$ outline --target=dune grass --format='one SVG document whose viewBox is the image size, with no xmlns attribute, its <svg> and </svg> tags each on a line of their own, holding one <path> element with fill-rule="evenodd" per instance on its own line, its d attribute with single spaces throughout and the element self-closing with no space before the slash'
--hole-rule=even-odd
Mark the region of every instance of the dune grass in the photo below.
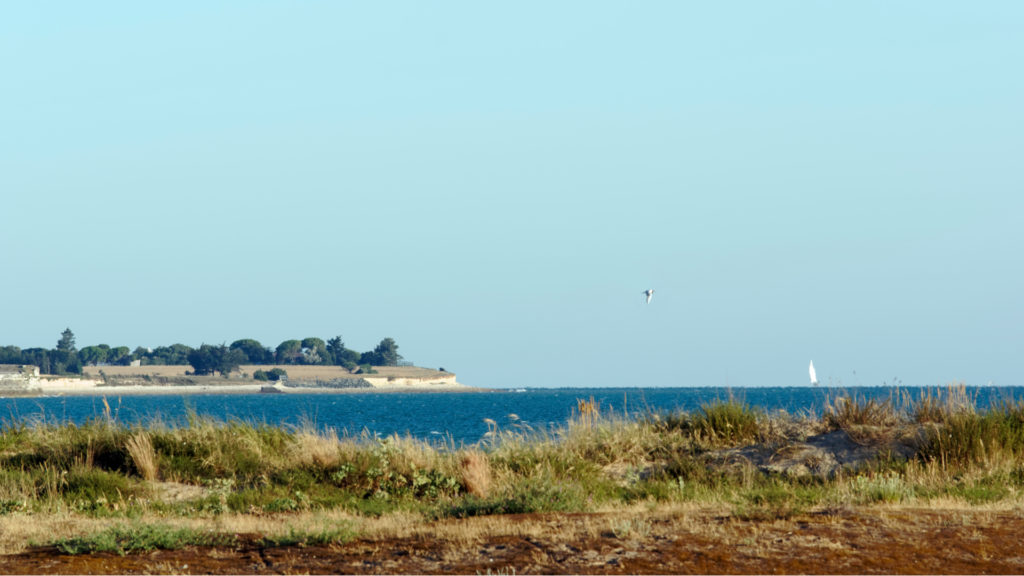
<svg viewBox="0 0 1024 576">
<path fill-rule="evenodd" d="M 207 519 L 214 528 L 227 517 L 270 517 L 341 512 L 357 517 L 407 515 L 424 520 L 538 512 L 582 512 L 640 505 L 656 507 L 693 503 L 716 505 L 747 519 L 785 519 L 813 510 L 858 506 L 960 502 L 966 504 L 1019 503 L 1024 481 L 1024 403 L 1008 401 L 980 411 L 961 387 L 894 396 L 886 402 L 845 395 L 828 401 L 822 416 L 766 414 L 733 398 L 708 404 L 695 411 L 629 417 L 603 410 L 592 400 L 579 400 L 577 413 L 561 428 L 534 430 L 511 417 L 505 426 L 492 422 L 488 437 L 476 445 L 462 447 L 424 442 L 410 437 L 338 436 L 336 431 L 311 427 L 289 428 L 190 417 L 186 425 L 174 427 L 155 421 L 144 426 L 120 424 L 111 414 L 82 425 L 37 422 L 8 425 L 0 431 L 0 516 L 71 516 L 108 520 L 104 530 L 55 542 L 69 551 L 112 550 L 123 553 L 152 546 L 180 546 L 214 542 L 203 531 L 160 528 L 173 519 Z M 858 444 L 878 445 L 896 438 L 911 438 L 914 452 L 909 457 L 883 456 L 824 476 L 775 474 L 729 454 L 752 444 L 779 455 L 815 434 L 841 430 Z M 341 541 L 352 536 L 352 528 L 324 526 L 313 532 L 294 528 L 267 539 L 267 543 Z M 642 531 L 643 523 L 619 527 L 615 531 Z M 181 497 L 166 496 L 181 486 L 191 488 Z"/>
</svg>

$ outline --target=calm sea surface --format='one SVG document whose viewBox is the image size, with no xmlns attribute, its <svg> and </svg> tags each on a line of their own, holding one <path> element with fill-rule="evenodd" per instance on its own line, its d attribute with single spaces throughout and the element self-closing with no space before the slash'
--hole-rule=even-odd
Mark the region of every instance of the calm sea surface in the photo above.
<svg viewBox="0 0 1024 576">
<path fill-rule="evenodd" d="M 698 410 L 703 404 L 731 397 L 768 411 L 783 410 L 795 414 L 805 411 L 822 414 L 827 398 L 850 394 L 883 400 L 904 390 L 918 398 L 918 388 L 862 387 L 847 390 L 787 387 L 783 388 L 596 388 L 530 389 L 523 391 L 498 390 L 478 392 L 409 392 L 326 394 L 282 394 L 159 396 L 107 396 L 107 401 L 116 420 L 128 424 L 157 422 L 186 427 L 189 412 L 221 421 L 240 421 L 248 423 L 335 429 L 341 435 L 410 435 L 421 439 L 451 442 L 457 445 L 477 443 L 489 429 L 485 419 L 493 420 L 500 429 L 526 424 L 535 429 L 562 427 L 573 414 L 579 400 L 596 400 L 605 414 L 636 416 L 643 413 Z M 4 427 L 23 422 L 81 423 L 104 416 L 103 397 L 47 397 L 43 398 L 0 398 L 0 421 Z M 1005 399 L 1024 399 L 1024 387 L 967 387 L 968 393 L 982 409 Z"/>
</svg>

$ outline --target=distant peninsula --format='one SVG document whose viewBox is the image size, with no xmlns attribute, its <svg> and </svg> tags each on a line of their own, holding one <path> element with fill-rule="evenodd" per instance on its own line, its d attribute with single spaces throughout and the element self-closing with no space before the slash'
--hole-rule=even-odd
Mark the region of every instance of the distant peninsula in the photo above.
<svg viewBox="0 0 1024 576">
<path fill-rule="evenodd" d="M 326 341 L 315 337 L 287 340 L 272 349 L 253 339 L 240 339 L 229 345 L 202 345 L 198 348 L 177 344 L 152 348 L 99 345 L 76 348 L 74 333 L 68 328 L 61 335 L 54 349 L 0 346 L 0 396 L 115 394 L 266 393 L 377 391 L 392 390 L 470 390 L 456 381 L 456 375 L 442 368 L 434 369 L 415 366 L 398 355 L 398 344 L 391 338 L 385 338 L 372 350 L 360 353 L 346 347 L 340 335 Z"/>
<path fill-rule="evenodd" d="M 123 395 L 263 393 L 334 393 L 400 391 L 469 391 L 474 389 L 458 383 L 455 373 L 411 366 L 381 367 L 368 374 L 353 374 L 343 367 L 329 366 L 284 366 L 271 368 L 288 374 L 275 381 L 266 381 L 253 378 L 254 374 L 269 367 L 260 365 L 243 365 L 229 376 L 198 376 L 190 373 L 187 366 L 120 366 L 86 367 L 80 376 L 40 375 L 35 367 L 0 365 L 0 396 L 103 395 Z"/>
</svg>

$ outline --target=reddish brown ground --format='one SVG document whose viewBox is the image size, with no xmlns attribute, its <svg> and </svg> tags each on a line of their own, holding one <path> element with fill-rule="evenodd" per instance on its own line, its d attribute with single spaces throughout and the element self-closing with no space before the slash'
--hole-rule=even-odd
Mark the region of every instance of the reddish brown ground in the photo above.
<svg viewBox="0 0 1024 576">
<path fill-rule="evenodd" d="M 228 574 L 333 573 L 371 574 L 376 573 L 500 573 L 505 574 L 552 573 L 566 574 L 685 573 L 928 573 L 939 574 L 1024 573 L 1024 513 L 1019 511 L 867 510 L 808 515 L 784 521 L 739 519 L 713 515 L 644 519 L 641 534 L 626 535 L 592 530 L 594 515 L 511 516 L 507 521 L 540 525 L 554 535 L 552 539 L 508 536 L 475 538 L 471 545 L 420 537 L 377 540 L 360 539 L 346 544 L 322 547 L 259 547 L 255 537 L 242 537 L 234 548 L 200 548 L 132 554 L 62 555 L 52 548 L 33 549 L 16 555 L 0 556 L 0 573 L 49 574 L 196 573 Z"/>
</svg>

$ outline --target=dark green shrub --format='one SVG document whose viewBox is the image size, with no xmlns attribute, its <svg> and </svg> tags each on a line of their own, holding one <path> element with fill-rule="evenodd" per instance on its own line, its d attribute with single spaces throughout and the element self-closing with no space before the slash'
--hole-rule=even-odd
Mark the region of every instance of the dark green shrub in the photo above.
<svg viewBox="0 0 1024 576">
<path fill-rule="evenodd" d="M 279 368 L 275 368 L 269 371 L 256 370 L 253 375 L 253 379 L 260 381 L 278 381 L 287 378 L 287 372 L 284 370 Z"/>
</svg>

